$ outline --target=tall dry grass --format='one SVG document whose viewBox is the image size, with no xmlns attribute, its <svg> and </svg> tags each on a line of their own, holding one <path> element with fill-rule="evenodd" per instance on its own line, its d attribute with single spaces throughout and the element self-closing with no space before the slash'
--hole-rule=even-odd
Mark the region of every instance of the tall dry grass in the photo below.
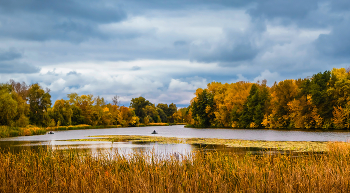
<svg viewBox="0 0 350 193">
<path fill-rule="evenodd" d="M 113 156 L 105 154 L 96 157 L 88 153 L 80 153 L 73 149 L 66 151 L 56 151 L 42 150 L 38 152 L 24 151 L 18 154 L 0 153 L 0 192 L 350 192 L 350 145 L 346 143 L 329 143 L 329 153 L 319 154 L 312 153 L 296 156 L 292 154 L 259 155 L 239 155 L 232 153 L 208 152 L 196 152 L 192 155 L 181 159 L 171 156 L 167 159 L 161 159 L 151 154 L 134 154 L 129 157 L 118 154 Z"/>
</svg>

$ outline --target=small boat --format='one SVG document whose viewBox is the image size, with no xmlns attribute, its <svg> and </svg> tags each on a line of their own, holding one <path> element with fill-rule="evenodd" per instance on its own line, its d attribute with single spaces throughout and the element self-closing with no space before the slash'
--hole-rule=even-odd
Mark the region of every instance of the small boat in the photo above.
<svg viewBox="0 0 350 193">
<path fill-rule="evenodd" d="M 55 133 L 51 131 L 49 132 L 47 133 L 49 134 L 53 134 Z"/>
<path fill-rule="evenodd" d="M 151 133 L 154 134 L 158 134 L 155 130 Z"/>
</svg>

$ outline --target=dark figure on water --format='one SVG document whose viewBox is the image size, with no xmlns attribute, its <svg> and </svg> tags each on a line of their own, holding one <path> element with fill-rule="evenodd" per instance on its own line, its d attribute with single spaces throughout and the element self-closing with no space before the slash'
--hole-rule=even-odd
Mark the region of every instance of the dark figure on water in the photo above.
<svg viewBox="0 0 350 193">
<path fill-rule="evenodd" d="M 158 134 L 155 130 L 151 133 L 154 134 Z"/>
</svg>

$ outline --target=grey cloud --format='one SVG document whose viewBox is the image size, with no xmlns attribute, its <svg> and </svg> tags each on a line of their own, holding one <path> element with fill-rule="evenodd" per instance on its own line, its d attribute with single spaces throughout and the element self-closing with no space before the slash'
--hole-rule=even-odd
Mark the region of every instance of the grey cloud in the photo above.
<svg viewBox="0 0 350 193">
<path fill-rule="evenodd" d="M 39 41 L 54 40 L 68 41 L 72 43 L 79 43 L 90 38 L 96 38 L 105 39 L 109 37 L 98 31 L 95 23 L 91 23 L 84 21 L 67 20 L 63 19 L 63 21 L 56 21 L 56 19 L 45 18 L 44 15 L 33 17 L 31 15 L 19 17 L 14 16 L 9 20 L 3 18 L 5 17 L 0 17 L 0 20 L 2 24 L 2 29 L 0 32 L 1 37 L 10 37 L 14 39 L 19 39 Z M 38 17 L 42 21 L 35 21 Z"/>
<path fill-rule="evenodd" d="M 216 45 L 211 45 L 213 44 L 206 43 L 206 45 L 201 44 L 199 45 L 191 45 L 191 52 L 190 56 L 192 60 L 209 63 L 212 62 L 217 62 L 230 63 L 242 61 L 251 60 L 258 54 L 258 49 L 250 42 L 247 39 L 246 41 L 234 42 Z"/>
<path fill-rule="evenodd" d="M 114 1 L 101 1 L 67 0 L 55 1 L 57 0 L 47 0 L 43 1 L 39 0 L 20 0 L 14 1 L 0 0 L 0 9 L 2 13 L 11 13 L 9 14 L 25 12 L 29 13 L 36 14 L 40 13 L 48 16 L 64 18 L 76 18 L 98 22 L 106 23 L 111 22 L 116 22 L 121 20 L 126 17 L 126 13 L 122 10 L 120 5 Z"/>
<path fill-rule="evenodd" d="M 297 19 L 305 18 L 310 12 L 317 9 L 318 7 L 318 0 L 306 0 L 308 1 L 302 0 L 287 1 L 281 0 L 267 0 L 265 1 L 256 1 L 256 7 L 249 10 L 248 11 L 249 14 L 254 17 L 265 17 L 270 19 L 274 18 Z"/>
<path fill-rule="evenodd" d="M 350 1 L 346 0 L 332 0 L 328 3 L 330 3 L 330 8 L 331 6 L 332 11 L 344 11 L 348 12 L 350 8 Z"/>
<path fill-rule="evenodd" d="M 75 71 L 69 71 L 71 72 L 67 73 L 67 76 L 72 75 L 78 75 L 80 74 Z"/>
<path fill-rule="evenodd" d="M 13 49 L 8 49 L 10 50 L 0 50 L 0 61 L 7 61 L 17 59 L 22 57 L 22 54 Z"/>
<path fill-rule="evenodd" d="M 141 11 L 145 9 L 172 9 L 170 10 L 179 9 L 192 9 L 195 7 L 199 7 L 211 9 L 228 8 L 226 7 L 235 8 L 239 8 L 244 7 L 251 4 L 254 0 L 234 0 L 236 1 L 228 0 L 214 0 L 216 1 L 210 0 L 169 0 L 165 1 L 159 0 L 150 0 L 146 1 L 140 0 L 129 0 L 128 2 L 124 4 L 124 6 L 131 7 L 136 10 Z"/>
<path fill-rule="evenodd" d="M 136 71 L 141 69 L 141 67 L 137 66 L 133 66 L 131 69 L 131 70 Z"/>
<path fill-rule="evenodd" d="M 46 1 L 33 0 L 29 1 L 23 0 L 18 1 L 0 1 L 0 20 L 1 26 L 0 35 L 3 37 L 10 37 L 16 39 L 25 39 L 37 41 L 58 40 L 79 43 L 90 38 L 94 38 L 107 39 L 109 36 L 103 33 L 98 30 L 98 25 L 114 22 L 120 22 L 128 17 L 119 4 L 112 1 L 102 1 L 97 2 L 80 0 L 70 1 L 67 0 L 61 1 L 50 0 Z"/>
<path fill-rule="evenodd" d="M 25 73 L 27 74 L 32 73 L 36 73 L 40 71 L 40 68 L 34 66 L 29 64 L 24 63 L 10 62 L 0 62 L 0 72 L 1 74 L 12 73 Z"/>
<path fill-rule="evenodd" d="M 175 46 L 184 46 L 188 44 L 186 41 L 184 41 L 178 40 L 180 41 L 176 41 L 172 44 Z"/>
<path fill-rule="evenodd" d="M 264 20 L 267 20 L 284 25 L 296 24 L 300 27 L 307 28 L 325 28 L 332 24 L 337 23 L 341 21 L 338 14 L 332 14 L 330 11 L 330 3 L 333 1 L 311 0 L 298 0 L 292 1 L 268 0 L 266 1 L 256 1 L 256 6 L 247 10 L 247 13 L 257 22 L 264 22 Z"/>
<path fill-rule="evenodd" d="M 322 56 L 326 56 L 334 59 L 337 60 L 337 59 L 350 58 L 350 21 L 347 21 L 333 28 L 332 32 L 329 34 L 321 34 L 318 39 L 314 42 L 314 44 L 316 48 Z"/>
</svg>

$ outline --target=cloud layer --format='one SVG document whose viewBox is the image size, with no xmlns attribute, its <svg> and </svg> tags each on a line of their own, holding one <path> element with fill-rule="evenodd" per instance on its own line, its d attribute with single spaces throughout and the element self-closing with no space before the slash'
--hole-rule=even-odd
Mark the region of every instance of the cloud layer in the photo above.
<svg viewBox="0 0 350 193">
<path fill-rule="evenodd" d="M 226 82 L 267 80 L 271 86 L 277 80 L 303 78 L 324 70 L 330 70 L 334 67 L 350 67 L 350 2 L 345 0 L 323 1 L 314 0 L 306 1 L 281 1 L 277 0 L 257 1 L 236 1 L 220 0 L 216 1 L 180 0 L 161 1 L 157 0 L 142 1 L 138 0 L 121 1 L 103 0 L 98 2 L 78 0 L 70 1 L 55 1 L 21 0 L 19 1 L 0 1 L 0 82 L 6 82 L 10 79 L 32 83 L 38 82 L 44 87 L 49 87 L 54 100 L 65 97 L 72 92 L 99 95 L 109 100 L 115 95 L 119 95 L 123 105 L 128 105 L 131 98 L 142 95 L 154 103 L 175 103 L 182 107 L 188 105 L 196 88 L 205 87 L 207 83 L 214 81 Z"/>
</svg>

